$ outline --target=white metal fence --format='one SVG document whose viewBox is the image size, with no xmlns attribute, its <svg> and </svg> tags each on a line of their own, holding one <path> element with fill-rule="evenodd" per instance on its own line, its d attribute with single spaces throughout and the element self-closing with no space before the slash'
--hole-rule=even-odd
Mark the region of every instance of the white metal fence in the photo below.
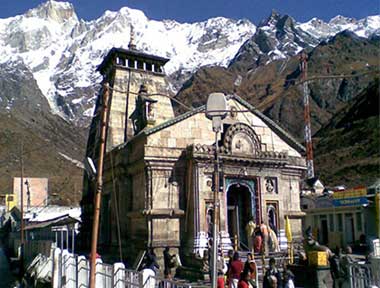
<svg viewBox="0 0 380 288">
<path fill-rule="evenodd" d="M 89 260 L 82 256 L 70 253 L 68 250 L 62 250 L 58 248 L 52 248 L 50 257 L 39 254 L 34 260 L 28 268 L 29 274 L 33 277 L 35 282 L 40 281 L 51 282 L 52 288 L 84 288 L 89 287 L 89 281 L 90 265 Z M 99 288 L 196 288 L 192 285 L 181 281 L 175 281 L 161 278 L 156 276 L 153 271 L 149 269 L 138 271 L 126 269 L 123 263 L 115 263 L 112 265 L 104 263 L 99 259 L 97 259 L 96 268 L 96 287 Z"/>
</svg>

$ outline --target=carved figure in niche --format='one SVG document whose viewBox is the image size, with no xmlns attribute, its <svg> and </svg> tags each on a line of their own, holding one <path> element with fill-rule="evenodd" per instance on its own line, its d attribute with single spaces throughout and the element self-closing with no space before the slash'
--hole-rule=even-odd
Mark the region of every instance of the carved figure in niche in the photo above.
<svg viewBox="0 0 380 288">
<path fill-rule="evenodd" d="M 272 193 L 275 192 L 275 184 L 273 179 L 269 178 L 267 178 L 266 181 L 265 185 L 266 189 L 266 190 L 268 193 Z"/>
<path fill-rule="evenodd" d="M 246 154 L 246 156 L 253 156 L 257 154 L 261 149 L 261 144 L 259 139 L 255 132 L 251 127 L 246 124 L 242 123 L 235 123 L 227 128 L 224 137 L 224 145 L 226 148 L 227 153 L 232 154 L 236 153 L 237 154 Z"/>
<path fill-rule="evenodd" d="M 248 135 L 244 133 L 237 133 L 232 140 L 232 152 L 234 153 L 249 154 L 253 153 L 254 149 L 252 141 Z"/>
<path fill-rule="evenodd" d="M 235 119 L 237 115 L 237 110 L 235 106 L 232 106 L 230 109 L 230 114 L 231 118 Z"/>
<path fill-rule="evenodd" d="M 154 102 L 146 102 L 147 108 L 147 113 L 146 111 L 147 119 L 148 120 L 153 120 L 155 119 L 154 106 Z"/>
</svg>

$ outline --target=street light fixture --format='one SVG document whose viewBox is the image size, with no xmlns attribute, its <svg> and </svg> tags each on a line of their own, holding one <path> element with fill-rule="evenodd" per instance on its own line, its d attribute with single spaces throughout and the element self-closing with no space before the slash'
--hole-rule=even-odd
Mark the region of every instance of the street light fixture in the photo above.
<svg viewBox="0 0 380 288">
<path fill-rule="evenodd" d="M 217 258 L 218 236 L 218 230 L 219 215 L 218 211 L 219 202 L 218 204 L 219 180 L 219 172 L 218 149 L 218 134 L 222 128 L 222 120 L 226 117 L 227 113 L 227 101 L 223 93 L 211 93 L 208 98 L 206 106 L 206 117 L 212 121 L 212 126 L 215 133 L 215 151 L 214 158 L 215 156 L 214 181 L 215 181 L 214 188 L 214 200 L 213 198 L 214 205 L 213 230 L 212 253 L 212 257 L 210 265 L 212 278 L 212 288 L 217 288 Z"/>
</svg>

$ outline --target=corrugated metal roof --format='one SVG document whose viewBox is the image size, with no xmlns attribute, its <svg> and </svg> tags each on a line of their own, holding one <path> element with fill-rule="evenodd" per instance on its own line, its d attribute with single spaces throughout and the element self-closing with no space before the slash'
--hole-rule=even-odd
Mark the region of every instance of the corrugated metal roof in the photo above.
<svg viewBox="0 0 380 288">
<path fill-rule="evenodd" d="M 58 226 L 72 224 L 80 222 L 78 219 L 73 218 L 68 215 L 64 215 L 54 219 L 46 220 L 48 221 L 38 222 L 33 222 L 24 227 L 25 230 L 40 229 L 49 227 L 54 225 L 55 226 L 60 225 Z"/>
</svg>

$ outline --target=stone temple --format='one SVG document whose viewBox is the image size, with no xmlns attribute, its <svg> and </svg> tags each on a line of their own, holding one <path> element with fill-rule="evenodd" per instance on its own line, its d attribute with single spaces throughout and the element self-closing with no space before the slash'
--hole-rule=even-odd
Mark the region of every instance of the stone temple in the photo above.
<svg viewBox="0 0 380 288">
<path fill-rule="evenodd" d="M 185 258 L 204 253 L 212 230 L 214 153 L 216 144 L 211 121 L 205 117 L 205 105 L 179 115 L 175 114 L 163 68 L 168 59 L 140 52 L 130 46 L 130 49 L 112 48 L 98 68 L 105 82 L 109 83 L 110 97 L 103 188 L 100 215 L 99 254 L 117 257 L 121 253 L 131 265 L 147 247 L 154 247 L 160 257 L 162 249 L 167 246 Z M 279 126 L 243 99 L 244 95 L 226 95 L 229 113 L 223 121 L 223 129 L 217 141 L 220 165 L 219 194 L 220 211 L 219 232 L 220 242 L 224 249 L 230 249 L 234 239 L 247 245 L 244 227 L 252 217 L 257 224 L 262 220 L 273 227 L 280 234 L 284 232 L 285 216 L 289 217 L 294 238 L 300 237 L 303 213 L 300 208 L 300 183 L 306 169 L 303 147 Z M 82 242 L 90 245 L 95 183 L 85 177 L 82 204 Z M 100 91 L 89 135 L 86 156 L 90 157 L 97 163 L 99 152 L 100 113 L 104 91 Z"/>
</svg>

